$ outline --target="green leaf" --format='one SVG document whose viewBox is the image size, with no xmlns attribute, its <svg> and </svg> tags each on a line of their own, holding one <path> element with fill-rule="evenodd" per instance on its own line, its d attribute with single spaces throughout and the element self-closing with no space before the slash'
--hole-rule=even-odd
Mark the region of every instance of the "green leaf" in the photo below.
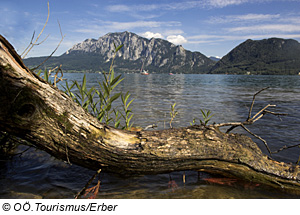
<svg viewBox="0 0 300 215">
<path fill-rule="evenodd" d="M 44 71 L 44 80 L 47 82 L 49 82 L 49 74 L 46 68 Z"/>
<path fill-rule="evenodd" d="M 118 52 L 124 45 L 122 43 L 121 45 L 117 47 L 115 45 L 115 52 Z"/>
<path fill-rule="evenodd" d="M 127 104 L 127 101 L 129 98 L 131 94 L 128 92 L 127 92 L 125 96 L 125 101 Z"/>
<path fill-rule="evenodd" d="M 84 91 L 85 95 L 89 97 L 91 95 L 92 95 L 93 92 L 93 98 L 95 94 L 95 88 L 93 87 L 88 91 Z"/>
<path fill-rule="evenodd" d="M 111 81 L 111 86 L 112 86 L 120 79 L 121 75 L 118 75 L 117 77 L 112 80 Z M 123 79 L 122 78 L 122 80 L 123 80 Z"/>
<path fill-rule="evenodd" d="M 120 82 L 124 80 L 124 78 L 121 79 L 116 83 L 112 86 L 112 90 L 116 87 L 117 87 Z"/>
<path fill-rule="evenodd" d="M 208 122 L 215 114 L 213 114 L 207 118 Z"/>
<path fill-rule="evenodd" d="M 111 84 L 114 78 L 114 71 L 113 68 L 110 74 L 110 80 L 109 84 L 111 85 L 113 84 Z"/>
<path fill-rule="evenodd" d="M 101 111 L 98 116 L 99 117 L 97 117 L 100 122 L 102 122 L 104 117 L 104 113 L 106 112 L 102 111 Z"/>
<path fill-rule="evenodd" d="M 201 111 L 203 118 L 205 115 L 205 114 L 202 109 L 199 110 Z"/>
<path fill-rule="evenodd" d="M 130 105 L 135 99 L 132 99 L 127 105 L 127 109 Z"/>
<path fill-rule="evenodd" d="M 38 76 L 40 76 L 42 72 L 41 68 L 37 73 Z"/>
<path fill-rule="evenodd" d="M 84 74 L 82 82 L 82 89 L 81 87 L 82 91 L 86 91 L 86 74 Z"/>
<path fill-rule="evenodd" d="M 121 93 L 117 93 L 110 98 L 110 103 L 111 103 L 120 97 Z"/>
<path fill-rule="evenodd" d="M 128 122 L 130 122 L 134 114 L 133 114 L 129 117 Z"/>
<path fill-rule="evenodd" d="M 79 91 L 81 88 L 77 81 L 76 81 L 73 82 Z"/>
<path fill-rule="evenodd" d="M 105 97 L 109 96 L 110 95 L 110 91 L 106 85 L 107 84 L 103 83 L 103 87 L 105 91 L 104 96 Z"/>
<path fill-rule="evenodd" d="M 118 120 L 115 124 L 115 128 L 118 128 L 120 125 L 120 120 Z"/>
<path fill-rule="evenodd" d="M 104 74 L 103 72 L 104 80 L 105 78 L 105 83 L 108 83 L 108 77 L 105 72 Z M 103 83 L 104 83 L 104 82 L 103 81 Z"/>
<path fill-rule="evenodd" d="M 105 109 L 108 113 L 111 109 L 111 104 L 108 104 L 105 108 Z"/>
</svg>

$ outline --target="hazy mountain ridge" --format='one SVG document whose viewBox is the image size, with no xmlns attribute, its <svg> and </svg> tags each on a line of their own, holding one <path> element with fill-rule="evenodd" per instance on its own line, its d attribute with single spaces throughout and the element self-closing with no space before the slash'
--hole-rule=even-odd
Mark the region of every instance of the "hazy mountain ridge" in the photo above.
<svg viewBox="0 0 300 215">
<path fill-rule="evenodd" d="M 300 71 L 300 44 L 295 40 L 290 39 L 270 38 L 271 39 L 255 40 L 247 40 L 239 45 L 231 51 L 226 55 L 211 68 L 210 73 L 215 73 L 221 74 L 225 73 L 230 74 L 293 74 L 298 74 Z"/>
</svg>

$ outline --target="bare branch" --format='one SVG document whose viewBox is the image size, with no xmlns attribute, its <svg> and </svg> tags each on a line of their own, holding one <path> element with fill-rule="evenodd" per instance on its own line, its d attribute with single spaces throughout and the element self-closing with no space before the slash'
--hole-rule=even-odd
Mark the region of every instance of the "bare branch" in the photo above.
<svg viewBox="0 0 300 215">
<path fill-rule="evenodd" d="M 47 2 L 48 10 L 47 20 L 46 21 L 41 31 L 37 37 L 35 41 L 35 42 L 32 43 L 35 33 L 34 33 L 31 41 L 29 45 L 25 50 L 26 50 L 26 52 L 25 51 L 22 53 L 21 57 L 23 58 L 21 59 L 24 59 L 34 46 L 39 45 L 45 41 L 48 37 L 49 35 L 40 43 L 38 43 L 38 41 L 44 30 L 48 22 L 50 14 L 50 11 L 49 2 Z M 25 54 L 23 54 L 24 52 L 25 52 Z"/>
<path fill-rule="evenodd" d="M 21 58 L 23 58 L 28 54 L 30 50 L 28 50 L 29 48 L 32 49 L 34 45 L 35 46 L 36 46 L 40 45 L 45 42 L 50 35 L 49 33 L 44 40 L 39 43 L 34 43 L 32 42 L 34 38 L 35 32 L 36 31 L 34 31 L 31 41 L 28 46 L 23 52 L 21 55 L 21 56 L 24 55 L 25 51 L 26 53 L 26 55 Z"/>
<path fill-rule="evenodd" d="M 59 20 L 57 20 L 59 27 L 62 39 L 63 38 L 66 36 L 64 34 L 64 37 L 62 31 L 61 26 Z"/>
<path fill-rule="evenodd" d="M 244 123 L 240 122 L 229 122 L 227 123 L 223 123 L 215 124 L 212 126 L 218 127 L 233 126 L 240 126 Z"/>
<path fill-rule="evenodd" d="M 30 70 L 34 71 L 40 67 L 42 65 L 50 59 L 57 50 L 61 44 L 63 40 L 65 37 L 66 36 L 62 34 L 61 26 L 58 20 L 57 19 L 60 30 L 61 36 L 62 37 L 60 41 L 57 46 L 49 56 L 40 64 L 36 67 Z"/>
<path fill-rule="evenodd" d="M 28 50 L 31 45 L 32 45 L 35 34 L 35 31 L 34 31 L 30 42 L 26 49 L 22 52 L 21 56 L 25 54 L 24 53 Z"/>
<path fill-rule="evenodd" d="M 300 143 L 295 145 L 290 146 L 286 146 L 286 145 L 276 151 L 273 151 L 272 154 L 279 153 L 279 152 L 284 150 L 287 149 L 294 148 L 295 147 L 299 147 L 300 145 Z"/>
<path fill-rule="evenodd" d="M 271 156 L 272 153 L 268 146 L 266 141 L 259 136 L 253 133 L 248 129 L 244 126 L 247 125 L 251 125 L 255 122 L 262 118 L 265 114 L 269 113 L 270 114 L 279 116 L 280 115 L 287 115 L 287 114 L 271 112 L 272 111 L 267 111 L 266 109 L 270 107 L 276 107 L 276 105 L 273 105 L 269 104 L 256 113 L 253 117 L 251 117 L 253 106 L 254 106 L 255 98 L 258 94 L 265 90 L 269 88 L 270 87 L 268 87 L 261 89 L 261 90 L 254 94 L 252 102 L 250 108 L 247 120 L 243 122 L 237 122 L 225 123 L 215 124 L 212 126 L 217 127 L 232 126 L 225 132 L 227 133 L 240 126 L 249 133 L 262 141 L 265 145 L 267 149 Z"/>
<path fill-rule="evenodd" d="M 259 91 L 253 95 L 253 98 L 252 103 L 250 107 L 248 116 L 247 120 L 251 118 L 251 115 L 255 100 L 255 97 L 260 93 L 265 90 L 269 88 L 270 87 L 265 87 L 267 88 L 264 88 Z"/>
<path fill-rule="evenodd" d="M 245 130 L 250 134 L 262 141 L 265 145 L 270 155 L 272 154 L 272 153 L 269 147 L 268 146 L 267 142 L 262 138 L 261 137 L 257 135 L 252 132 L 242 124 L 241 127 Z"/>
<path fill-rule="evenodd" d="M 290 114 L 284 113 L 276 113 L 271 111 L 265 110 L 264 110 L 263 114 L 267 114 L 266 113 L 274 115 L 279 117 L 279 119 L 282 120 L 280 117 L 281 116 L 286 116 Z"/>
<path fill-rule="evenodd" d="M 50 35 L 49 33 L 46 37 L 45 39 L 44 37 L 44 40 L 38 43 L 36 43 L 33 45 L 37 45 L 35 46 L 40 45 L 45 42 Z"/>
<path fill-rule="evenodd" d="M 256 117 L 269 107 L 276 107 L 276 105 L 272 105 L 268 104 L 267 106 L 262 109 L 255 115 L 251 118 L 251 120 L 256 121 L 259 119 L 255 119 Z M 264 115 L 262 114 L 263 115 L 258 118 L 260 118 Z"/>
</svg>

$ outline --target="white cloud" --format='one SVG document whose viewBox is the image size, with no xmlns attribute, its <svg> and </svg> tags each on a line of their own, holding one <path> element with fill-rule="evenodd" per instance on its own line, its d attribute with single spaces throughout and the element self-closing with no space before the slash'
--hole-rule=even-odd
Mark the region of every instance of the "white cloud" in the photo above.
<svg viewBox="0 0 300 215">
<path fill-rule="evenodd" d="M 260 25 L 246 26 L 230 28 L 226 29 L 230 32 L 253 33 L 258 33 L 275 32 L 290 32 L 288 33 L 294 32 L 298 32 L 300 31 L 300 27 L 299 25 L 285 24 L 266 24 L 264 25 Z"/>
<path fill-rule="evenodd" d="M 113 12 L 128 12 L 132 9 L 128 6 L 124 5 L 110 5 L 112 6 L 108 6 L 107 9 L 108 11 Z"/>
<path fill-rule="evenodd" d="M 164 38 L 162 34 L 158 33 L 155 33 L 148 31 L 140 35 L 142 36 L 149 39 L 154 38 Z"/>
<path fill-rule="evenodd" d="M 183 34 L 184 32 L 182 30 L 178 29 L 166 29 L 168 30 L 164 30 L 163 33 L 165 35 L 170 35 Z"/>
<path fill-rule="evenodd" d="M 257 14 L 249 13 L 251 14 L 239 15 L 234 15 L 215 17 L 211 17 L 207 22 L 211 24 L 218 24 L 227 23 L 248 22 L 255 22 L 270 21 L 274 21 L 274 19 L 276 19 L 280 18 L 280 14 Z"/>
<path fill-rule="evenodd" d="M 160 11 L 165 10 L 163 11 L 172 10 L 184 10 L 198 8 L 223 8 L 228 6 L 245 4 L 248 3 L 256 3 L 271 2 L 276 0 L 200 0 L 191 0 L 178 2 L 174 1 L 169 3 L 153 4 L 136 4 L 130 5 L 120 4 L 107 6 L 106 9 L 107 10 L 111 12 L 141 12 L 158 10 Z M 289 1 L 295 1 L 293 0 L 286 0 Z"/>
<path fill-rule="evenodd" d="M 124 5 L 125 4 L 111 5 L 105 8 L 111 12 L 128 12 L 132 11 L 136 12 L 139 11 L 170 10 L 185 10 L 195 8 L 203 8 L 212 7 L 221 8 L 232 5 L 237 5 L 246 3 L 251 2 L 257 2 L 261 0 L 204 0 L 200 1 L 190 1 L 174 2 L 158 4 L 144 4 Z"/>
<path fill-rule="evenodd" d="M 243 41 L 248 39 L 252 39 L 254 40 L 270 38 L 274 37 L 281 38 L 285 38 L 289 39 L 291 38 L 296 39 L 300 39 L 300 34 L 280 34 L 282 33 L 275 34 L 272 33 L 268 34 L 256 34 L 236 35 L 198 35 L 192 36 L 187 38 L 189 44 L 217 44 L 221 42 L 230 41 Z"/>
<path fill-rule="evenodd" d="M 186 39 L 181 35 L 171 35 L 167 37 L 167 39 L 168 41 L 177 45 L 180 45 L 188 42 L 187 39 Z"/>
<path fill-rule="evenodd" d="M 181 24 L 182 23 L 172 21 L 168 22 L 149 21 L 145 21 L 125 22 L 117 22 L 105 21 L 97 20 L 94 24 L 92 23 L 88 25 L 84 24 L 82 24 L 79 28 L 75 30 L 75 32 L 84 33 L 89 33 L 89 34 L 93 33 L 97 35 L 98 34 L 104 32 L 126 31 L 135 30 L 139 28 L 149 28 L 147 29 L 156 28 L 164 28 L 169 27 L 180 26 Z"/>
<path fill-rule="evenodd" d="M 219 59 L 223 58 L 219 56 L 208 56 L 208 58 L 213 57 Z"/>
<path fill-rule="evenodd" d="M 292 13 L 284 14 L 270 14 L 251 13 L 247 14 L 233 15 L 214 17 L 210 18 L 207 22 L 215 28 L 220 30 L 218 31 L 211 31 L 211 34 L 204 34 L 188 37 L 188 43 L 193 44 L 219 44 L 225 41 L 242 41 L 248 39 L 262 39 L 274 37 L 282 38 L 286 38 L 299 39 L 300 31 L 299 18 L 299 14 Z"/>
<path fill-rule="evenodd" d="M 151 4 L 145 5 L 147 4 L 129 5 L 124 5 L 121 4 L 117 5 L 111 5 L 105 8 L 109 11 L 112 12 L 128 12 L 145 11 L 150 11 L 159 9 L 160 6 L 163 7 L 162 5 L 156 4 Z"/>
<path fill-rule="evenodd" d="M 237 16 L 233 16 L 231 17 L 238 21 L 242 21 L 255 20 L 255 21 L 260 20 L 270 20 L 276 18 L 280 18 L 280 14 L 254 14 L 250 13 L 250 14 L 241 15 Z"/>
<path fill-rule="evenodd" d="M 239 5 L 244 3 L 248 3 L 252 1 L 250 0 L 207 0 L 205 1 L 208 6 L 216 7 L 221 8 L 232 5 Z"/>
<path fill-rule="evenodd" d="M 136 28 L 143 27 L 148 27 L 152 28 L 159 27 L 162 25 L 162 22 L 152 21 L 138 21 L 134 22 L 109 22 L 108 25 L 111 28 L 117 30 L 124 30 Z"/>
</svg>

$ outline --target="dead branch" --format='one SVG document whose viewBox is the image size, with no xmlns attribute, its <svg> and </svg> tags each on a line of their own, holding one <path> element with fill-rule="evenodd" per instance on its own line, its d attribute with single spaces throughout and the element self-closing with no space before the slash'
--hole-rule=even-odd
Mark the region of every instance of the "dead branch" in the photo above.
<svg viewBox="0 0 300 215">
<path fill-rule="evenodd" d="M 49 35 L 41 42 L 39 44 L 38 41 L 44 30 L 48 22 L 50 14 L 50 11 L 49 2 L 47 2 L 48 9 L 48 13 L 46 21 L 41 31 L 37 37 L 35 41 L 36 42 L 32 42 L 34 38 L 35 32 L 34 33 L 30 43 L 26 49 L 25 49 L 21 55 L 22 59 L 24 59 L 34 46 L 40 45 L 42 43 L 47 39 Z"/>
<path fill-rule="evenodd" d="M 250 120 L 252 111 L 254 104 L 256 96 L 263 91 L 269 88 L 270 87 L 265 87 L 267 88 L 264 88 L 259 91 L 253 95 L 253 97 L 252 102 L 250 107 L 248 116 L 247 120 Z"/>
<path fill-rule="evenodd" d="M 61 35 L 61 39 L 57 46 L 49 56 L 40 64 L 38 66 L 31 69 L 33 71 L 37 70 L 37 69 L 50 59 L 60 46 L 65 37 L 66 36 L 62 34 L 61 26 L 58 20 L 58 23 Z"/>
<path fill-rule="evenodd" d="M 35 31 L 34 30 L 32 38 L 28 46 L 23 52 L 21 55 L 21 56 L 24 55 L 22 58 L 23 60 L 30 51 L 33 47 L 33 46 L 37 46 L 40 45 L 46 41 L 50 35 L 50 34 L 47 35 L 44 39 L 44 40 L 38 43 L 33 43 L 33 40 L 35 35 Z M 26 52 L 26 55 L 23 54 Z M 30 50 L 27 49 L 31 48 L 30 49 Z"/>
<path fill-rule="evenodd" d="M 272 152 L 272 154 L 279 153 L 281 151 L 292 148 L 297 147 L 299 147 L 300 145 L 300 143 L 295 145 L 290 146 L 286 146 L 286 145 L 281 148 L 277 150 Z"/>
<path fill-rule="evenodd" d="M 241 127 L 245 130 L 250 134 L 262 141 L 266 147 L 270 155 L 272 154 L 272 153 L 269 147 L 268 146 L 267 142 L 262 138 L 261 137 L 257 135 L 252 132 L 242 124 Z"/>
<path fill-rule="evenodd" d="M 82 189 L 83 190 L 79 191 L 75 197 L 75 199 L 77 199 L 85 193 L 85 192 L 88 188 L 88 187 L 93 181 L 98 174 L 100 174 L 101 170 L 100 168 L 90 179 Z"/>
<path fill-rule="evenodd" d="M 99 180 L 98 179 L 97 185 L 94 186 L 90 188 L 86 189 L 84 196 L 85 197 L 87 197 L 88 194 L 91 194 L 91 196 L 87 198 L 90 199 L 95 199 L 99 191 L 101 181 Z"/>
<path fill-rule="evenodd" d="M 257 138 L 263 142 L 271 156 L 272 153 L 267 143 L 264 139 L 250 131 L 249 129 L 244 126 L 246 125 L 251 125 L 255 122 L 262 118 L 265 114 L 270 114 L 278 116 L 282 115 L 286 115 L 288 114 L 281 113 L 277 113 L 270 111 L 266 110 L 267 108 L 272 107 L 276 107 L 276 105 L 267 104 L 269 105 L 267 105 L 259 111 L 252 117 L 251 118 L 253 108 L 254 106 L 255 99 L 258 94 L 267 89 L 269 89 L 269 87 L 267 87 L 260 90 L 256 93 L 253 96 L 252 102 L 249 110 L 248 117 L 245 122 L 233 122 L 225 123 L 213 124 L 214 127 L 219 127 L 232 126 L 225 132 L 227 133 L 240 126 L 246 131 L 253 136 Z"/>
</svg>

